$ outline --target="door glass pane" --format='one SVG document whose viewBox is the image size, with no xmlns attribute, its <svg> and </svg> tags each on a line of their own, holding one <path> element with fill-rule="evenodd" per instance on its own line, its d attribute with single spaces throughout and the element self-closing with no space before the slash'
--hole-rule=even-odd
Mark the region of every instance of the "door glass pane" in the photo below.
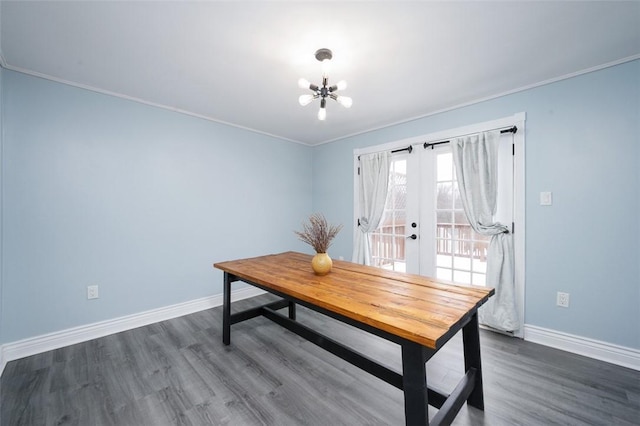
<svg viewBox="0 0 640 426">
<path fill-rule="evenodd" d="M 436 230 L 437 228 L 437 231 L 436 238 L 449 240 L 452 238 L 453 234 L 453 229 L 452 225 L 446 224 L 438 224 Z M 444 251 L 444 249 L 442 250 L 438 250 L 445 253 L 452 253 L 448 250 Z"/>
<path fill-rule="evenodd" d="M 458 224 L 463 224 L 469 227 L 468 222 L 465 214 L 463 210 L 458 210 L 454 212 L 455 223 Z"/>
<path fill-rule="evenodd" d="M 396 184 L 392 187 L 391 191 L 392 201 L 391 205 L 392 205 L 394 209 L 402 209 L 402 210 L 406 209 L 406 185 L 398 184 L 396 180 Z"/>
<path fill-rule="evenodd" d="M 458 255 L 454 257 L 453 265 L 454 269 L 469 271 L 471 270 L 471 261 L 470 257 L 466 256 L 460 256 Z"/>
<path fill-rule="evenodd" d="M 466 284 L 471 284 L 471 275 L 469 272 L 455 271 L 454 269 L 453 276 L 453 280 L 455 283 Z"/>
<path fill-rule="evenodd" d="M 443 254 L 439 254 L 438 253 L 436 262 L 437 266 L 442 267 L 451 268 L 452 266 L 453 257 L 449 255 Z"/>
<path fill-rule="evenodd" d="M 437 200 L 436 209 L 453 209 L 453 186 L 451 182 L 447 182 L 443 183 L 437 183 Z"/>
<path fill-rule="evenodd" d="M 452 269 L 438 268 L 436 270 L 436 278 L 439 279 L 447 281 L 452 281 Z"/>
<path fill-rule="evenodd" d="M 453 223 L 452 218 L 453 212 L 451 211 L 438 211 L 436 216 L 437 218 L 437 224 L 440 225 L 446 225 L 451 226 L 449 225 Z"/>
<path fill-rule="evenodd" d="M 453 181 L 453 165 L 452 154 L 449 152 L 437 155 L 436 175 L 438 182 L 445 181 Z"/>
<path fill-rule="evenodd" d="M 472 277 L 473 279 L 472 285 L 485 286 L 486 284 L 486 275 L 483 273 L 474 273 Z"/>
<path fill-rule="evenodd" d="M 486 273 L 487 256 L 488 248 L 488 244 L 485 242 L 475 242 L 474 248 L 473 269 L 476 271 Z"/>
</svg>

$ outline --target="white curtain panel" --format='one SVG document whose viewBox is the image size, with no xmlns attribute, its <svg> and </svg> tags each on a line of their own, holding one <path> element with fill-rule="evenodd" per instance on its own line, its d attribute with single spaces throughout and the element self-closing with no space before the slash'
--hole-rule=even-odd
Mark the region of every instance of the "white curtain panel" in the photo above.
<svg viewBox="0 0 640 426">
<path fill-rule="evenodd" d="M 508 233 L 508 227 L 493 220 L 496 211 L 498 146 L 500 135 L 500 131 L 492 131 L 463 137 L 455 138 L 452 142 L 453 155 L 459 190 L 465 214 L 474 231 L 482 235 L 491 236 L 487 257 L 487 273 L 486 278 L 487 286 L 494 287 L 496 293 L 479 311 L 479 322 L 494 328 L 505 331 L 514 331 L 520 329 L 520 322 L 516 307 L 513 243 L 512 235 Z"/>
<path fill-rule="evenodd" d="M 360 164 L 359 185 L 359 225 L 356 233 L 352 261 L 360 264 L 371 265 L 371 252 L 369 235 L 378 228 L 383 215 L 389 188 L 389 173 L 391 161 L 391 152 L 381 152 L 367 155 L 361 155 L 359 160 Z"/>
</svg>

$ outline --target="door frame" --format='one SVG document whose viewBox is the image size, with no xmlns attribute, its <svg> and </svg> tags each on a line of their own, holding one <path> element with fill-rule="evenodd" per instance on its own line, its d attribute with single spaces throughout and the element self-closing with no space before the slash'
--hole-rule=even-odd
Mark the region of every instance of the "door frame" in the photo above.
<svg viewBox="0 0 640 426">
<path fill-rule="evenodd" d="M 389 151 L 413 146 L 417 149 L 423 149 L 422 144 L 426 142 L 430 143 L 495 129 L 517 126 L 518 130 L 513 136 L 514 163 L 513 167 L 514 179 L 513 213 L 515 228 L 513 233 L 514 241 L 514 254 L 515 284 L 517 311 L 520 316 L 520 329 L 514 332 L 514 336 L 522 338 L 524 334 L 525 312 L 525 210 L 525 130 L 526 112 L 520 112 L 510 116 L 464 126 L 444 130 L 372 146 L 353 149 L 353 223 L 356 224 L 359 216 L 358 207 L 359 198 L 358 163 L 358 156 L 368 154 L 390 150 Z M 354 225 L 353 241 L 355 241 L 356 232 L 360 231 Z"/>
</svg>

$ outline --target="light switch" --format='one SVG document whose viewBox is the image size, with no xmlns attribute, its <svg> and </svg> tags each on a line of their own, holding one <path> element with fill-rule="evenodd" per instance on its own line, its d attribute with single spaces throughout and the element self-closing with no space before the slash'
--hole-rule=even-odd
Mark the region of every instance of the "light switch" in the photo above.
<svg viewBox="0 0 640 426">
<path fill-rule="evenodd" d="M 540 205 L 543 206 L 551 206 L 552 204 L 552 192 L 540 192 Z"/>
</svg>

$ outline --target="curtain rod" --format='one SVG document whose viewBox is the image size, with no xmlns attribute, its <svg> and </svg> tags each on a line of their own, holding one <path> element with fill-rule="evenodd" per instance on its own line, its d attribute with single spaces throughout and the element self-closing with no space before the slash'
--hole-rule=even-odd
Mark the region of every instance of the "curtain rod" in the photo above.
<svg viewBox="0 0 640 426">
<path fill-rule="evenodd" d="M 450 140 L 445 140 L 447 141 L 442 141 L 433 143 L 429 143 L 425 142 L 422 146 L 426 149 L 430 147 L 434 150 L 434 147 L 438 145 L 450 143 Z M 501 134 L 510 133 L 515 133 L 517 132 L 517 128 L 515 125 L 511 127 L 506 129 L 502 129 L 500 132 Z"/>
<path fill-rule="evenodd" d="M 434 146 L 442 144 L 450 143 L 450 139 L 445 141 L 430 143 L 424 142 L 423 146 L 425 149 L 429 147 L 434 148 Z M 515 125 L 514 126 L 504 129 L 500 131 L 501 134 L 508 133 L 516 133 L 518 129 Z M 395 153 L 404 151 L 408 151 L 410 154 L 413 150 L 413 146 L 409 145 L 408 147 L 394 150 L 391 151 L 391 153 Z M 358 156 L 358 160 L 360 160 L 360 156 Z"/>
<path fill-rule="evenodd" d="M 395 153 L 405 151 L 409 151 L 407 152 L 411 153 L 413 149 L 413 147 L 414 146 L 410 145 L 408 147 L 400 149 L 392 150 L 391 153 Z"/>
</svg>

